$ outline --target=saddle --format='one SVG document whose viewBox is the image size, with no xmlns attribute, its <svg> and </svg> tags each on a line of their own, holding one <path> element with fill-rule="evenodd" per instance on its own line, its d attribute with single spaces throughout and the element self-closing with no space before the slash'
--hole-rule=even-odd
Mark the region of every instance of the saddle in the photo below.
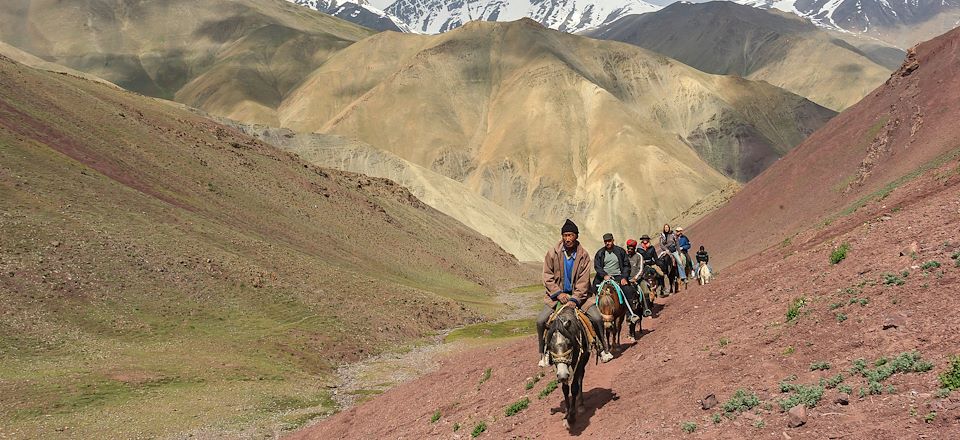
<svg viewBox="0 0 960 440">
<path fill-rule="evenodd" d="M 587 316 L 579 307 L 574 307 L 575 314 L 586 334 L 587 335 L 588 343 L 591 347 L 597 345 L 597 336 L 591 322 Z M 555 310 L 548 319 L 547 323 L 547 327 L 549 327 L 563 309 L 564 305 L 558 303 Z M 596 353 L 600 353 L 598 349 Z M 546 337 L 546 332 L 543 336 Z"/>
</svg>

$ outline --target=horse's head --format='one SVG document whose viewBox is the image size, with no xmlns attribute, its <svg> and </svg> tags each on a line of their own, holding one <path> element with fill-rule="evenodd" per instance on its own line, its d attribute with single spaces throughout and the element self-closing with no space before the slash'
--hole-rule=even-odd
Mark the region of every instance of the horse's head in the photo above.
<svg viewBox="0 0 960 440">
<path fill-rule="evenodd" d="M 553 321 L 548 338 L 548 351 L 552 362 L 556 365 L 558 382 L 566 383 L 573 374 L 577 361 L 581 354 L 579 343 L 581 330 L 575 311 L 571 308 L 565 307 Z"/>
<path fill-rule="evenodd" d="M 623 307 L 620 301 L 614 284 L 610 282 L 604 282 L 598 294 L 598 305 L 604 325 L 607 328 L 611 327 L 616 315 L 618 314 L 620 308 Z"/>
</svg>

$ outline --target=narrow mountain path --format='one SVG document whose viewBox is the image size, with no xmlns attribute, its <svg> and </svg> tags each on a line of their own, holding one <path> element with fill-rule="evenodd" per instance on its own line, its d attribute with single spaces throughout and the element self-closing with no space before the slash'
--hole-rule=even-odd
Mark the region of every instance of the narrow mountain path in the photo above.
<svg viewBox="0 0 960 440">
<path fill-rule="evenodd" d="M 342 366 L 334 373 L 338 381 L 333 392 L 333 397 L 340 411 L 348 409 L 386 391 L 395 386 L 415 379 L 434 370 L 437 366 L 436 359 L 441 356 L 474 347 L 478 343 L 465 340 L 446 342 L 447 337 L 452 332 L 477 324 L 469 324 L 440 330 L 434 335 L 417 342 L 402 346 L 358 362 Z M 494 321 L 484 321 L 490 323 L 535 318 L 535 305 L 540 301 L 538 295 L 504 289 L 497 292 L 494 302 L 505 306 L 509 312 Z"/>
</svg>

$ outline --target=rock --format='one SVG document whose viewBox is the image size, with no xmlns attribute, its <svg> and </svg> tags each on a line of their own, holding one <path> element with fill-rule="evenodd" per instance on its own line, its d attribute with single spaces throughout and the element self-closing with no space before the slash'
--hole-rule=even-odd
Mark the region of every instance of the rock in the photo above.
<svg viewBox="0 0 960 440">
<path fill-rule="evenodd" d="M 805 424 L 807 420 L 807 413 L 806 408 L 803 404 L 792 407 L 788 412 L 788 427 L 794 428 L 799 427 Z"/>
<path fill-rule="evenodd" d="M 699 402 L 703 410 L 708 410 L 716 406 L 718 403 L 716 396 L 714 394 L 710 394 Z"/>
<path fill-rule="evenodd" d="M 920 248 L 918 242 L 914 241 L 905 249 L 900 251 L 900 256 L 914 256 L 919 254 Z"/>
<path fill-rule="evenodd" d="M 834 401 L 835 404 L 839 404 L 840 405 L 845 406 L 849 404 L 849 398 L 846 396 L 838 396 Z"/>
<path fill-rule="evenodd" d="M 882 326 L 882 330 L 894 329 L 898 329 L 904 327 L 905 321 L 903 317 L 898 315 L 892 315 L 884 318 Z"/>
</svg>

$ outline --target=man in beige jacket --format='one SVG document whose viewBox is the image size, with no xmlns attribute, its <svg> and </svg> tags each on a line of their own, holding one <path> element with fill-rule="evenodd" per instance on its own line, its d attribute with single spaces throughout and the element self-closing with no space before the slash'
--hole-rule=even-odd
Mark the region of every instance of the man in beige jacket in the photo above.
<svg viewBox="0 0 960 440">
<path fill-rule="evenodd" d="M 547 322 L 558 302 L 569 307 L 580 307 L 590 319 L 597 335 L 603 335 L 602 326 L 602 318 L 598 309 L 589 300 L 591 295 L 590 282 L 591 259 L 588 252 L 578 241 L 579 228 L 568 218 L 561 229 L 562 237 L 560 242 L 546 253 L 543 269 L 543 280 L 546 291 L 545 304 L 537 319 L 537 327 L 540 359 L 539 366 L 544 367 L 549 366 L 549 357 L 545 352 L 545 342 L 543 338 Z M 605 363 L 613 358 L 601 336 L 597 339 L 602 346 L 600 360 Z"/>
</svg>

